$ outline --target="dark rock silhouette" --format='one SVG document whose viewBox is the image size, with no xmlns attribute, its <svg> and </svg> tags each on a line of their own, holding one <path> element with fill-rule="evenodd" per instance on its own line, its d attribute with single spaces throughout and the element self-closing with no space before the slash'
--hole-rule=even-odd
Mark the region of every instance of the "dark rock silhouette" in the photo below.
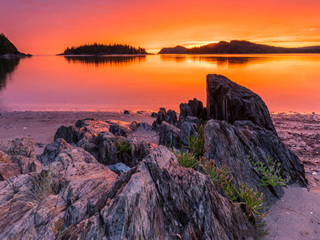
<svg viewBox="0 0 320 240">
<path fill-rule="evenodd" d="M 163 48 L 157 53 L 160 54 L 173 54 L 171 53 L 177 54 L 175 53 L 180 54 L 182 54 L 186 52 L 187 48 L 183 47 L 178 45 L 178 46 L 175 47 Z"/>
<path fill-rule="evenodd" d="M 181 148 L 180 129 L 164 121 L 165 122 L 162 122 L 160 131 L 159 136 L 159 145 L 163 145 L 180 149 Z"/>
<path fill-rule="evenodd" d="M 221 75 L 213 74 L 209 74 L 207 77 L 207 119 L 213 119 L 224 120 L 232 124 L 238 120 L 249 120 L 258 125 L 277 134 L 272 122 L 267 106 L 259 96 L 248 89 L 237 84 L 231 81 L 227 78 Z"/>
</svg>

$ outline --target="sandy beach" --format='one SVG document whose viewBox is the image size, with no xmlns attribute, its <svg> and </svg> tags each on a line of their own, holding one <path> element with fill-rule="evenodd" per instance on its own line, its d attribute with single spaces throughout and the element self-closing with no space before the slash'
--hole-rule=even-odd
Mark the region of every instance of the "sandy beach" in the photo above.
<svg viewBox="0 0 320 240">
<path fill-rule="evenodd" d="M 309 182 L 309 187 L 305 189 L 292 186 L 285 188 L 285 195 L 272 206 L 269 213 L 265 219 L 266 224 L 265 228 L 269 233 L 265 239 L 320 239 L 320 207 L 319 203 L 320 193 L 320 114 L 303 114 L 290 112 L 288 113 L 272 113 L 272 119 L 279 136 L 288 147 L 297 154 L 300 159 L 304 164 L 307 178 Z M 145 111 L 132 112 L 128 115 L 118 111 L 102 112 L 87 112 L 83 111 L 75 112 L 35 112 L 31 111 L 21 112 L 6 112 L 2 111 L 0 114 L 0 139 L 14 139 L 20 137 L 30 137 L 35 139 L 37 154 L 41 154 L 46 144 L 53 141 L 56 130 L 62 125 L 69 126 L 75 124 L 76 120 L 87 118 L 94 118 L 100 120 L 115 120 L 127 122 L 137 121 L 151 124 L 155 119 L 151 117 L 151 112 Z M 158 135 L 154 132 L 135 132 L 136 136 L 149 142 L 158 144 Z"/>
</svg>

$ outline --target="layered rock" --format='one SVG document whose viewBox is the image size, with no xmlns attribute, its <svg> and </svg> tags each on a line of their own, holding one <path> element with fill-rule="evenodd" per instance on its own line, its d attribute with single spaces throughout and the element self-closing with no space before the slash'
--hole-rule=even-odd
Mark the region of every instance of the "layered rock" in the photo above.
<svg viewBox="0 0 320 240">
<path fill-rule="evenodd" d="M 0 140 L 0 151 L 2 151 L 9 155 L 18 155 L 29 158 L 36 159 L 35 141 L 31 138 L 18 138 L 14 140 Z"/>
<path fill-rule="evenodd" d="M 227 167 L 233 176 L 233 182 L 238 185 L 246 183 L 250 186 L 248 187 L 261 189 L 266 197 L 266 201 L 269 203 L 273 202 L 276 198 L 280 198 L 283 194 L 283 190 L 279 185 L 275 187 L 271 186 L 262 189 L 260 181 L 263 176 L 258 173 L 254 168 L 252 163 L 263 162 L 266 166 L 268 163 L 267 155 L 271 158 L 273 163 L 276 161 L 281 163 L 282 169 L 281 173 L 290 177 L 290 183 L 295 183 L 303 187 L 307 186 L 307 182 L 305 176 L 304 168 L 297 156 L 282 143 L 279 137 L 273 132 L 265 129 L 249 121 L 236 121 L 233 125 L 229 124 L 224 121 L 214 120 L 210 120 L 205 126 L 204 132 L 205 142 L 205 157 L 208 159 L 214 159 L 217 164 L 219 163 L 223 166 Z"/>
<path fill-rule="evenodd" d="M 136 167 L 121 175 L 107 195 L 107 201 L 102 210 L 86 220 L 81 221 L 78 225 L 71 225 L 61 233 L 60 239 L 186 239 L 250 239 L 247 234 L 252 230 L 240 208 L 218 193 L 209 177 L 190 169 L 179 167 L 175 156 L 164 147 L 160 147 L 155 150 Z"/>
<path fill-rule="evenodd" d="M 272 122 L 267 106 L 259 96 L 248 89 L 233 82 L 221 75 L 215 74 L 209 74 L 207 77 L 207 119 L 213 119 L 224 120 L 231 124 L 238 120 L 249 120 L 256 124 L 277 134 Z"/>
</svg>

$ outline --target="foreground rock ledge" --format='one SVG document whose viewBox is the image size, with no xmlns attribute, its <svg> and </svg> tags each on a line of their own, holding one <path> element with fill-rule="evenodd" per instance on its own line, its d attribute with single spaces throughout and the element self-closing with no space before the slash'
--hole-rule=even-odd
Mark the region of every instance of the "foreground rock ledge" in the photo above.
<svg viewBox="0 0 320 240">
<path fill-rule="evenodd" d="M 0 239 L 253 239 L 248 236 L 252 231 L 251 226 L 246 219 L 240 207 L 221 195 L 208 176 L 194 170 L 185 168 L 179 166 L 175 157 L 168 149 L 162 146 L 155 149 L 135 167 L 119 176 L 111 171 L 83 149 L 68 146 L 49 164 L 41 171 L 52 174 L 52 184 L 56 186 L 56 195 L 49 195 L 42 199 L 34 199 L 34 195 L 30 191 L 34 193 L 35 183 L 39 178 L 40 174 L 36 173 L 20 175 L 0 182 Z"/>
</svg>

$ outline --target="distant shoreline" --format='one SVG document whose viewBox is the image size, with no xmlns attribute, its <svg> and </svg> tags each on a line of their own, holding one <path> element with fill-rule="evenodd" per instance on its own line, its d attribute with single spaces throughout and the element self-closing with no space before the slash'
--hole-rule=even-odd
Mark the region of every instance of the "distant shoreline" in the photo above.
<svg viewBox="0 0 320 240">
<path fill-rule="evenodd" d="M 54 56 L 71 56 L 69 57 L 78 56 L 76 57 L 81 56 L 85 56 L 83 57 L 90 56 L 140 56 L 153 55 L 157 55 L 152 53 L 142 54 L 102 54 L 104 53 L 98 54 L 66 54 L 60 53 L 62 54 L 57 54 Z"/>
</svg>

